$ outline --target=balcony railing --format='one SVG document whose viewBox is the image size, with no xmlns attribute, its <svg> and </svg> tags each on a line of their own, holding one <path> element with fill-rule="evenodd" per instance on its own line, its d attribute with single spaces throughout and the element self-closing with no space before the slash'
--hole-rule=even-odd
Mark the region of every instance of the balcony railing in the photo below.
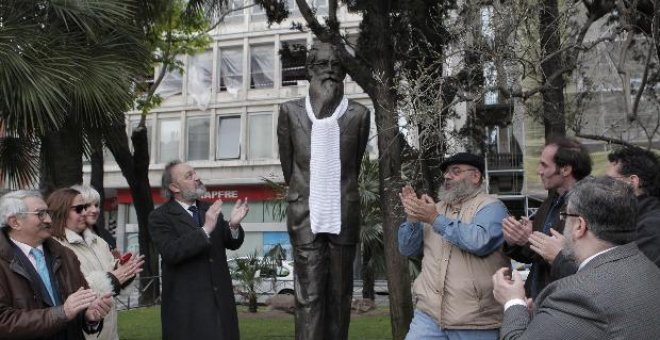
<svg viewBox="0 0 660 340">
<path fill-rule="evenodd" d="M 519 169 L 523 169 L 523 157 L 521 154 L 503 153 L 493 153 L 487 155 L 488 170 L 498 170 Z"/>
</svg>

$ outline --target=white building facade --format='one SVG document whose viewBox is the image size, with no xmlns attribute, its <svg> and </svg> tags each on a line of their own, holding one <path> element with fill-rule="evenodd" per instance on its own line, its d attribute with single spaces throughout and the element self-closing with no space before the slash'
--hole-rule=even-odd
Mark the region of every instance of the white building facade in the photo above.
<svg viewBox="0 0 660 340">
<path fill-rule="evenodd" d="M 278 243 L 290 247 L 285 221 L 273 215 L 275 191 L 264 182 L 264 178 L 277 182 L 283 182 L 278 153 L 276 130 L 279 106 L 283 102 L 304 97 L 309 89 L 304 69 L 305 53 L 297 54 L 283 62 L 279 51 L 287 44 L 294 51 L 301 46 L 310 46 L 314 40 L 311 32 L 301 32 L 290 28 L 293 21 L 304 21 L 297 11 L 293 11 L 290 19 L 279 25 L 267 26 L 265 15 L 259 7 L 253 6 L 231 13 L 212 33 L 213 41 L 207 50 L 193 56 L 180 56 L 185 72 L 167 72 L 157 92 L 163 99 L 162 104 L 148 115 L 147 123 L 151 163 L 149 177 L 155 204 L 165 202 L 160 193 L 161 174 L 166 163 L 176 158 L 185 161 L 195 168 L 210 193 L 203 199 L 211 201 L 223 199 L 223 212 L 229 213 L 237 199 L 249 199 L 250 211 L 243 224 L 246 231 L 245 242 L 241 249 L 228 255 L 234 257 L 254 252 L 261 253 Z M 107 155 L 105 167 L 106 213 L 111 225 L 116 224 L 115 232 L 119 249 L 127 251 L 137 251 L 137 219 L 128 185 L 111 155 Z M 372 109 L 371 100 L 348 76 L 345 82 L 345 94 Z M 360 19 L 341 9 L 338 17 L 346 32 L 356 32 Z M 126 113 L 127 135 L 136 127 L 140 119 L 140 111 Z M 327 11 L 327 0 L 315 0 L 309 2 L 317 7 L 320 19 Z M 249 0 L 234 0 L 231 8 L 239 8 L 249 4 Z M 88 177 L 91 169 L 86 165 L 84 174 Z M 370 150 L 376 145 L 375 137 L 370 143 Z M 295 6 L 295 1 L 289 0 L 290 6 Z M 375 124 L 371 125 L 375 136 Z"/>
</svg>

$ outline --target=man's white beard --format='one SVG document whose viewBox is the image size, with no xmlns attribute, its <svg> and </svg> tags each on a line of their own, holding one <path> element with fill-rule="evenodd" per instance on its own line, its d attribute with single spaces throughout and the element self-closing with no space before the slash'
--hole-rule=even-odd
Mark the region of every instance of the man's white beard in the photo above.
<svg viewBox="0 0 660 340">
<path fill-rule="evenodd" d="M 188 201 L 192 201 L 200 199 L 207 192 L 205 187 L 202 183 L 202 185 L 197 186 L 195 190 L 193 191 L 182 191 L 182 194 L 181 192 L 183 198 Z"/>
<path fill-rule="evenodd" d="M 341 101 L 343 94 L 343 83 L 330 80 L 322 81 L 318 80 L 311 83 L 310 90 L 313 94 L 310 99 L 315 114 L 317 118 L 326 118 L 332 115 L 334 111 Z"/>
<path fill-rule="evenodd" d="M 463 202 L 467 198 L 471 197 L 482 189 L 480 185 L 474 185 L 465 179 L 458 182 L 453 183 L 452 187 L 446 189 L 444 184 L 441 186 L 438 192 L 438 199 L 444 202 L 449 205 L 452 205 Z"/>
</svg>

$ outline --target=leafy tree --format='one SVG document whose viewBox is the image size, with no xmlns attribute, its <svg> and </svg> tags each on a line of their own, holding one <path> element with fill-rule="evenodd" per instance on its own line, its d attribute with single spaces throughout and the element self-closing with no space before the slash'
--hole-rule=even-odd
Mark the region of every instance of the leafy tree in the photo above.
<svg viewBox="0 0 660 340">
<path fill-rule="evenodd" d="M 246 298 L 248 302 L 248 308 L 251 313 L 256 313 L 258 309 L 256 287 L 262 282 L 262 278 L 259 274 L 264 267 L 264 264 L 257 254 L 256 249 L 255 252 L 245 257 L 235 259 L 237 267 L 233 272 L 232 278 L 238 280 L 240 285 L 240 294 Z"/>
<path fill-rule="evenodd" d="M 90 0 L 68 1 L 20 1 L 10 0 L 0 5 L 0 60 L 3 66 L 0 72 L 0 96 L 5 99 L 0 104 L 0 116 L 5 133 L 0 142 L 0 167 L 3 180 L 9 180 L 14 187 L 29 186 L 39 178 L 41 188 L 46 194 L 54 189 L 82 182 L 82 155 L 87 153 L 92 163 L 92 184 L 103 194 L 103 145 L 111 151 L 130 187 L 138 218 L 140 250 L 146 256 L 143 276 L 158 276 L 157 254 L 150 242 L 147 226 L 148 215 L 154 208 L 148 176 L 149 154 L 145 120 L 149 110 L 160 103 L 160 98 L 154 94 L 166 71 L 181 68 L 181 64 L 176 62 L 176 54 L 192 54 L 207 46 L 210 40 L 206 33 L 210 23 L 201 15 L 183 16 L 184 2 L 180 0 L 137 1 L 125 0 L 94 1 Z M 138 107 L 142 112 L 142 120 L 131 136 L 133 152 L 125 132 L 124 113 L 131 109 L 136 98 Z M 158 294 L 158 281 L 152 283 L 142 282 L 149 287 L 141 297 L 144 303 L 154 302 Z M 153 67 L 156 63 L 162 66 L 154 82 Z"/>
<path fill-rule="evenodd" d="M 361 169 L 358 182 L 361 201 L 362 219 L 362 223 L 360 234 L 362 260 L 362 266 L 361 271 L 363 284 L 362 298 L 375 300 L 375 282 L 376 274 L 385 271 L 383 240 L 382 215 L 378 186 L 378 162 L 370 159 L 366 154 L 361 163 Z"/>
<path fill-rule="evenodd" d="M 132 22 L 134 7 L 126 0 L 105 1 L 4 1 L 0 8 L 0 63 L 2 63 L 0 87 L 1 94 L 0 115 L 5 131 L 4 142 L 12 143 L 16 150 L 23 152 L 22 156 L 2 160 L 3 178 L 14 178 L 13 187 L 29 185 L 37 179 L 36 163 L 27 160 L 41 149 L 42 167 L 42 185 L 45 189 L 78 183 L 82 175 L 82 161 L 68 158 L 73 151 L 82 154 L 84 137 L 92 130 L 122 119 L 122 112 L 129 108 L 132 97 L 130 86 L 134 75 L 145 69 L 148 53 L 141 41 L 139 30 Z M 57 135 L 68 128 L 69 133 Z M 14 165 L 6 161 L 18 160 Z M 16 145 L 25 140 L 26 145 Z"/>
<path fill-rule="evenodd" d="M 295 1 L 308 27 L 320 41 L 333 44 L 339 52 L 339 57 L 352 79 L 358 83 L 374 103 L 379 147 L 379 184 L 380 198 L 383 215 L 384 247 L 390 298 L 390 308 L 393 335 L 396 340 L 405 337 L 412 315 L 412 298 L 410 292 L 410 279 L 399 274 L 407 269 L 407 260 L 397 252 L 396 232 L 402 213 L 398 203 L 398 192 L 401 185 L 401 148 L 398 131 L 397 94 L 394 87 L 396 74 L 395 66 L 402 60 L 408 60 L 411 44 L 418 42 L 423 31 L 417 28 L 431 26 L 427 32 L 438 32 L 437 27 L 442 25 L 442 21 L 430 19 L 427 13 L 435 13 L 439 19 L 453 1 L 445 1 L 440 5 L 435 1 L 418 0 L 400 1 L 354 1 L 344 1 L 348 11 L 362 14 L 361 28 L 357 46 L 347 46 L 347 39 L 342 34 L 337 17 L 338 0 L 328 1 L 328 16 L 323 23 L 319 22 L 312 7 L 303 0 Z M 270 21 L 279 22 L 288 16 L 285 1 L 277 0 L 258 0 L 255 2 L 264 7 Z M 194 8 L 200 8 L 204 4 L 218 3 L 211 0 L 196 0 L 189 3 Z M 355 54 L 351 54 L 348 47 L 353 47 Z M 294 27 L 302 28 L 303 24 L 298 24 Z M 433 47 L 442 47 L 441 43 Z"/>
<path fill-rule="evenodd" d="M 233 280 L 237 280 L 239 284 L 239 292 L 248 302 L 248 308 L 250 312 L 255 313 L 259 310 L 257 300 L 259 292 L 257 289 L 265 279 L 272 281 L 274 291 L 277 284 L 277 269 L 282 266 L 282 261 L 285 256 L 283 248 L 278 244 L 262 257 L 258 256 L 257 250 L 247 256 L 234 259 L 236 267 L 231 269 L 231 275 Z"/>
</svg>

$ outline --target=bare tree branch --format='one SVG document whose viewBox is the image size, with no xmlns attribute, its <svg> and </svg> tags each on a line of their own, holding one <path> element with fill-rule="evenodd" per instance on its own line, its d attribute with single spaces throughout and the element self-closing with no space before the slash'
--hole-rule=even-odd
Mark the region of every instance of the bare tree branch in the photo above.
<svg viewBox="0 0 660 340">
<path fill-rule="evenodd" d="M 337 50 L 339 57 L 351 78 L 359 84 L 364 90 L 376 87 L 376 82 L 372 76 L 372 67 L 353 56 L 349 53 L 337 26 L 329 27 L 322 25 L 317 19 L 314 13 L 305 0 L 295 0 L 300 12 L 312 32 L 320 41 L 333 44 Z M 334 15 L 336 21 L 337 0 L 329 0 L 329 9 L 335 8 Z"/>
<path fill-rule="evenodd" d="M 230 14 L 234 12 L 242 11 L 247 8 L 250 8 L 256 6 L 256 5 L 257 4 L 253 3 L 249 5 L 245 5 L 228 11 L 225 11 L 221 13 L 219 19 L 204 33 L 208 33 L 214 30 L 219 24 L 223 23 L 226 17 Z"/>
<path fill-rule="evenodd" d="M 613 144 L 621 145 L 629 147 L 636 147 L 635 145 L 625 141 L 617 138 L 609 137 L 598 135 L 586 134 L 576 133 L 576 137 L 594 140 L 603 141 Z"/>
</svg>

